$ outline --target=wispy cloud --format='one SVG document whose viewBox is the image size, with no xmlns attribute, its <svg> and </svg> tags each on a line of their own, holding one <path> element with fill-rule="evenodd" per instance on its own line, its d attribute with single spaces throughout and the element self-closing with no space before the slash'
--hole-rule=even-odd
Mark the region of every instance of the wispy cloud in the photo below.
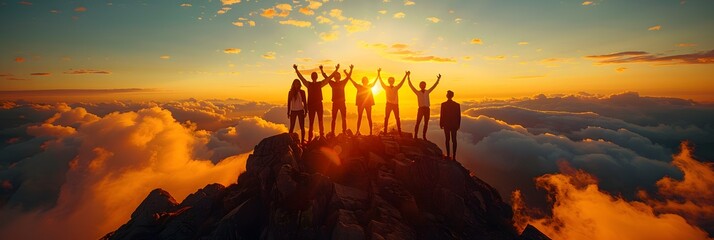
<svg viewBox="0 0 714 240">
<path fill-rule="evenodd" d="M 64 72 L 64 74 L 111 74 L 111 72 L 110 71 L 100 70 L 81 69 L 80 69 L 71 69 L 68 71 Z"/>
<path fill-rule="evenodd" d="M 415 2 L 414 2 L 410 0 L 404 0 L 404 6 L 410 6 L 415 5 Z"/>
<path fill-rule="evenodd" d="M 30 73 L 31 76 L 51 76 L 51 73 L 47 72 L 38 72 L 34 73 Z"/>
<path fill-rule="evenodd" d="M 241 0 L 221 0 L 222 5 L 229 5 L 236 4 L 241 2 Z"/>
<path fill-rule="evenodd" d="M 25 60 L 25 58 L 21 57 L 16 57 L 14 60 L 15 62 L 20 63 L 24 62 Z"/>
<path fill-rule="evenodd" d="M 373 49 L 380 51 L 378 52 L 390 58 L 395 58 L 403 61 L 412 62 L 430 62 L 449 63 L 453 63 L 457 61 L 453 58 L 449 57 L 442 57 L 431 55 L 427 55 L 424 51 L 416 50 L 412 50 L 409 45 L 402 43 L 397 43 L 389 45 L 382 43 L 373 43 L 371 44 L 363 42 L 359 44 L 364 48 Z"/>
<path fill-rule="evenodd" d="M 241 49 L 237 48 L 227 48 L 226 50 L 225 48 L 223 52 L 229 54 L 239 54 L 241 51 Z"/>
<path fill-rule="evenodd" d="M 517 44 L 522 46 L 525 45 L 529 45 L 529 42 L 525 41 L 520 41 L 522 42 L 518 42 Z"/>
<path fill-rule="evenodd" d="M 183 3 L 179 5 L 182 7 L 190 7 L 193 5 L 189 3 Z"/>
<path fill-rule="evenodd" d="M 506 60 L 507 58 L 506 56 L 502 55 L 497 55 L 495 56 L 484 56 L 483 58 L 484 60 L 499 61 Z"/>
<path fill-rule="evenodd" d="M 282 18 L 289 16 L 291 11 L 292 11 L 292 6 L 289 4 L 282 3 L 284 4 L 278 4 L 273 7 L 266 9 L 264 9 L 260 15 L 264 17 L 272 19 L 273 18 L 277 16 L 278 17 L 284 17 Z M 280 10 L 279 12 L 276 10 Z"/>
<path fill-rule="evenodd" d="M 331 9 L 329 13 L 329 16 L 334 17 L 332 18 L 336 19 L 340 21 L 343 21 L 347 19 L 347 18 L 342 15 L 343 11 L 340 9 Z"/>
<path fill-rule="evenodd" d="M 401 19 L 405 17 L 405 13 L 403 12 L 398 12 L 394 14 L 393 13 L 393 18 L 397 19 Z"/>
<path fill-rule="evenodd" d="M 287 20 L 279 21 L 280 24 L 287 25 L 292 25 L 298 27 L 309 27 L 313 24 L 312 23 L 308 21 L 304 21 L 298 20 L 291 19 Z"/>
<path fill-rule="evenodd" d="M 339 32 L 337 31 L 333 31 L 329 32 L 323 32 L 319 34 L 319 37 L 324 41 L 333 41 L 338 39 L 339 37 Z"/>
<path fill-rule="evenodd" d="M 18 4 L 30 6 L 30 5 L 34 5 L 33 4 L 32 2 L 25 1 L 21 1 L 19 2 L 18 3 Z"/>
<path fill-rule="evenodd" d="M 262 58 L 267 59 L 272 60 L 276 58 L 276 52 L 270 51 L 271 52 L 267 52 L 260 57 L 264 57 Z"/>
<path fill-rule="evenodd" d="M 693 43 L 692 43 L 680 43 L 675 45 L 678 47 L 693 47 L 697 45 Z"/>
<path fill-rule="evenodd" d="M 76 12 L 83 12 L 87 11 L 87 8 L 82 6 L 78 7 L 73 10 Z"/>
<path fill-rule="evenodd" d="M 171 58 L 169 55 L 163 55 L 158 58 L 162 59 L 167 60 Z"/>
<path fill-rule="evenodd" d="M 429 17 L 425 19 L 428 21 L 429 21 L 433 23 L 437 23 L 441 21 L 439 18 L 435 17 Z"/>
<path fill-rule="evenodd" d="M 656 26 L 649 27 L 648 30 L 651 31 L 657 31 L 661 30 L 662 27 L 659 25 L 654 25 Z"/>
<path fill-rule="evenodd" d="M 332 20 L 326 17 L 322 16 L 317 16 L 316 19 L 319 24 L 332 24 L 333 22 Z"/>
<path fill-rule="evenodd" d="M 344 27 L 348 32 L 349 33 L 353 33 L 357 32 L 366 31 L 370 29 L 371 27 L 371 23 L 370 21 L 358 19 L 350 18 L 349 20 L 350 24 L 346 25 L 344 25 Z"/>
<path fill-rule="evenodd" d="M 594 59 L 600 64 L 627 63 L 652 63 L 669 64 L 673 65 L 678 64 L 714 64 L 714 50 L 710 50 L 710 51 L 673 55 L 653 54 L 641 51 L 633 51 L 623 52 L 601 55 L 596 55 L 586 56 L 586 58 Z"/>
<path fill-rule="evenodd" d="M 583 1 L 581 4 L 581 5 L 586 6 L 592 5 L 595 3 L 591 1 Z"/>
<path fill-rule="evenodd" d="M 474 38 L 470 40 L 470 43 L 473 44 L 479 44 L 479 45 L 483 44 L 483 43 L 482 39 L 478 38 Z"/>
<path fill-rule="evenodd" d="M 629 68 L 623 67 L 618 67 L 620 68 L 616 68 L 615 71 L 618 72 L 624 72 Z"/>
</svg>

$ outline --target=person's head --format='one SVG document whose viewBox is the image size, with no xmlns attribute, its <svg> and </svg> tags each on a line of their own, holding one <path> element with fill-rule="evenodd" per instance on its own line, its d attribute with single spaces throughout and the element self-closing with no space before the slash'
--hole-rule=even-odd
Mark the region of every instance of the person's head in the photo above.
<svg viewBox="0 0 714 240">
<path fill-rule="evenodd" d="M 333 78 L 335 81 L 340 81 L 341 79 L 341 74 L 338 72 L 336 72 Z"/>
<path fill-rule="evenodd" d="M 394 77 L 389 77 L 388 79 L 388 83 L 391 85 L 393 85 L 395 81 Z"/>
<path fill-rule="evenodd" d="M 365 86 L 367 86 L 369 83 L 369 81 L 367 77 L 365 76 L 360 80 L 362 80 L 362 84 Z"/>
<path fill-rule="evenodd" d="M 313 82 L 317 80 L 318 78 L 318 74 L 316 72 L 312 72 L 311 74 L 311 78 Z"/>
<path fill-rule="evenodd" d="M 426 86 L 426 82 L 422 81 L 419 83 L 419 86 L 421 90 L 425 90 Z"/>
<path fill-rule="evenodd" d="M 446 96 L 450 101 L 454 96 L 454 92 L 450 90 L 448 90 Z"/>
<path fill-rule="evenodd" d="M 293 90 L 297 90 L 301 88 L 301 84 L 299 79 L 294 79 L 293 83 L 292 81 L 291 91 Z"/>
</svg>

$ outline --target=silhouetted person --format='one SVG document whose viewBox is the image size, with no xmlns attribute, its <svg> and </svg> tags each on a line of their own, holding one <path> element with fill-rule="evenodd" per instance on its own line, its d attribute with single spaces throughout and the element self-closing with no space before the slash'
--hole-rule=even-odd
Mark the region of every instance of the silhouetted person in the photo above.
<svg viewBox="0 0 714 240">
<path fill-rule="evenodd" d="M 384 121 L 384 133 L 386 134 L 388 131 L 388 123 L 389 117 L 391 112 L 394 112 L 395 120 L 396 118 L 397 129 L 401 137 L 401 127 L 399 111 L 398 99 L 398 92 L 401 87 L 410 73 L 409 71 L 406 71 L 404 76 L 400 83 L 395 86 L 394 84 L 395 80 L 394 77 L 389 77 L 388 80 L 389 85 L 387 85 L 382 81 L 380 73 L 381 71 L 381 67 L 378 71 L 377 79 L 379 79 L 380 84 L 384 90 L 386 94 L 385 118 Z"/>
<path fill-rule="evenodd" d="M 335 124 L 338 111 L 341 117 L 342 123 L 342 133 L 345 133 L 347 127 L 346 114 L 345 94 L 344 89 L 348 81 L 347 78 L 351 77 L 353 66 L 354 65 L 350 65 L 350 71 L 347 76 L 344 80 L 340 81 L 341 77 L 340 73 L 336 71 L 339 67 L 339 63 L 336 68 L 335 72 L 333 72 L 332 79 L 329 84 L 332 89 L 332 111 L 331 128 L 331 132 L 336 135 L 335 132 Z M 327 76 L 323 70 L 322 66 L 320 66 L 321 73 L 327 80 Z"/>
<path fill-rule="evenodd" d="M 433 86 L 427 90 L 426 88 L 426 84 L 423 80 L 419 84 L 420 89 L 418 90 L 414 87 L 412 83 L 410 78 L 410 74 L 407 75 L 409 85 L 413 92 L 416 94 L 419 108 L 418 107 L 417 118 L 414 131 L 414 138 L 417 138 L 418 134 L 418 130 L 422 117 L 424 120 L 423 135 L 423 139 L 426 140 L 426 134 L 428 127 L 428 123 L 430 115 L 430 102 L 429 95 L 435 88 L 438 84 L 441 78 L 441 74 L 437 75 L 437 80 Z"/>
<path fill-rule="evenodd" d="M 356 103 L 358 110 L 357 133 L 358 135 L 360 132 L 360 130 L 362 115 L 365 109 L 367 112 L 367 118 L 369 126 L 369 134 L 372 135 L 372 129 L 371 106 L 375 105 L 372 93 L 372 87 L 377 83 L 377 78 L 370 84 L 367 77 L 362 77 L 362 85 L 355 82 L 351 77 L 347 78 L 351 81 L 357 90 L 356 99 Z"/>
<path fill-rule="evenodd" d="M 290 125 L 289 132 L 293 133 L 296 118 L 298 118 L 301 132 L 301 142 L 305 142 L 305 137 L 304 120 L 306 111 L 306 101 L 305 92 L 301 88 L 300 80 L 295 79 L 292 84 L 291 88 L 288 94 L 287 106 L 288 112 L 288 117 L 290 121 Z"/>
<path fill-rule="evenodd" d="M 296 73 L 302 84 L 306 86 L 308 94 L 307 108 L 308 112 L 309 120 L 309 127 L 308 140 L 312 139 L 313 135 L 313 128 L 315 116 L 316 114 L 318 118 L 319 133 L 322 138 L 324 136 L 323 113 L 323 106 L 322 102 L 323 98 L 322 93 L 322 88 L 329 83 L 329 77 L 325 77 L 322 81 L 317 82 L 318 76 L 316 72 L 312 72 L 311 76 L 312 82 L 308 82 L 302 75 L 298 70 L 298 66 L 294 64 L 293 67 Z M 333 74 L 338 71 L 339 65 L 337 67 L 333 73 Z"/>
<path fill-rule="evenodd" d="M 457 138 L 457 132 L 460 127 L 461 117 L 460 104 L 459 104 L 451 99 L 454 97 L 454 92 L 448 90 L 446 96 L 448 100 L 441 104 L 440 121 L 440 128 L 444 129 L 445 139 L 445 145 L 447 154 L 447 158 L 450 158 L 450 139 L 453 144 L 453 160 L 456 160 Z"/>
</svg>

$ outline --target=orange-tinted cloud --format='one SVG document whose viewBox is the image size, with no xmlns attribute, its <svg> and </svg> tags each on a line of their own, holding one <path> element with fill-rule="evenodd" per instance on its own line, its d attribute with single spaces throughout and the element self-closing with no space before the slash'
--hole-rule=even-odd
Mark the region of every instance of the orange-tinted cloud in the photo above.
<svg viewBox="0 0 714 240">
<path fill-rule="evenodd" d="M 369 44 L 364 42 L 359 44 L 364 48 L 366 48 L 378 50 L 381 53 L 389 57 L 393 57 L 403 61 L 412 62 L 433 62 L 448 63 L 452 63 L 456 62 L 456 58 L 446 57 L 442 57 L 430 55 L 425 55 L 423 51 L 409 49 L 409 45 L 402 43 L 396 43 L 389 46 L 383 43 L 377 43 Z"/>
<path fill-rule="evenodd" d="M 641 51 L 632 51 L 615 53 L 603 55 L 596 55 L 586 56 L 586 58 L 594 59 L 600 64 L 625 63 L 649 63 L 672 64 L 710 64 L 714 63 L 714 50 L 709 51 L 676 55 L 670 55 L 652 54 Z"/>
<path fill-rule="evenodd" d="M 30 5 L 34 5 L 33 4 L 32 2 L 25 1 L 21 1 L 19 2 L 18 3 L 18 4 L 30 6 Z"/>
<path fill-rule="evenodd" d="M 183 3 L 178 6 L 185 7 L 190 7 L 193 5 L 188 3 L 187 3 Z"/>
<path fill-rule="evenodd" d="M 73 10 L 76 12 L 83 12 L 87 11 L 87 8 L 82 6 L 78 7 Z"/>
<path fill-rule="evenodd" d="M 675 45 L 678 47 L 693 47 L 697 45 L 693 43 L 692 43 L 680 43 Z"/>
<path fill-rule="evenodd" d="M 241 2 L 241 0 L 221 0 L 222 5 L 229 5 L 236 4 Z"/>
<path fill-rule="evenodd" d="M 225 48 L 223 52 L 229 54 L 239 54 L 241 51 L 241 49 L 235 48 L 227 48 L 226 50 Z"/>
<path fill-rule="evenodd" d="M 349 18 L 349 24 L 344 26 L 348 33 L 353 33 L 358 32 L 367 31 L 371 28 L 372 24 L 370 21 L 364 20 L 359 19 Z"/>
<path fill-rule="evenodd" d="M 581 5 L 586 6 L 593 5 L 593 2 L 591 1 L 583 1 L 581 4 Z"/>
<path fill-rule="evenodd" d="M 307 7 L 304 7 L 299 9 L 299 12 L 305 15 L 314 15 L 314 11 Z"/>
<path fill-rule="evenodd" d="M 405 17 L 405 13 L 403 12 L 398 12 L 394 14 L 393 13 L 393 18 L 398 19 L 403 19 Z"/>
<path fill-rule="evenodd" d="M 16 57 L 14 60 L 15 62 L 20 63 L 24 62 L 25 60 L 25 58 L 21 57 Z"/>
<path fill-rule="evenodd" d="M 276 58 L 276 52 L 270 51 L 271 52 L 267 52 L 260 57 L 263 57 L 265 59 L 272 60 Z"/>
<path fill-rule="evenodd" d="M 522 230 L 526 224 L 531 224 L 553 239 L 592 239 L 597 240 L 604 239 L 707 239 L 707 233 L 701 229 L 688 223 L 686 219 L 679 215 L 668 213 L 658 213 L 650 206 L 642 202 L 634 201 L 628 201 L 618 196 L 613 196 L 599 189 L 595 177 L 581 170 L 575 170 L 566 166 L 561 166 L 561 174 L 546 174 L 536 179 L 536 184 L 547 191 L 553 201 L 552 216 L 541 217 L 533 217 L 533 211 L 528 209 L 523 203 L 522 196 L 517 192 L 513 193 L 514 220 L 516 227 Z"/>
<path fill-rule="evenodd" d="M 71 69 L 68 71 L 64 72 L 64 74 L 111 74 L 111 72 L 103 70 L 99 70 L 81 69 L 77 69 L 75 70 Z"/>
<path fill-rule="evenodd" d="M 171 58 L 171 56 L 167 55 L 163 55 L 158 58 L 162 59 L 167 60 Z"/>
<path fill-rule="evenodd" d="M 657 31 L 661 30 L 662 27 L 659 25 L 654 25 L 656 26 L 649 27 L 648 30 L 651 31 Z"/>
<path fill-rule="evenodd" d="M 50 76 L 51 74 L 52 73 L 44 72 L 38 72 L 36 73 L 30 73 L 31 76 Z"/>
<path fill-rule="evenodd" d="M 286 25 L 290 25 L 298 27 L 309 27 L 313 24 L 312 23 L 308 21 L 304 21 L 298 20 L 291 19 L 287 20 L 279 21 L 280 24 Z"/>
<path fill-rule="evenodd" d="M 479 38 L 474 38 L 470 40 L 470 43 L 473 44 L 479 44 L 479 45 L 483 44 L 483 41 Z"/>
<path fill-rule="evenodd" d="M 629 68 L 624 67 L 620 67 L 616 69 L 615 70 L 615 71 L 620 72 L 624 72 Z"/>
<path fill-rule="evenodd" d="M 404 0 L 404 6 L 410 6 L 415 5 L 415 2 L 410 0 Z"/>
<path fill-rule="evenodd" d="M 441 21 L 439 18 L 435 17 L 429 17 L 425 19 L 428 21 L 429 21 L 433 23 L 437 23 Z"/>
<path fill-rule="evenodd" d="M 329 32 L 323 32 L 319 34 L 319 37 L 324 41 L 333 41 L 338 39 L 339 37 L 339 32 L 337 31 L 333 31 Z"/>
</svg>

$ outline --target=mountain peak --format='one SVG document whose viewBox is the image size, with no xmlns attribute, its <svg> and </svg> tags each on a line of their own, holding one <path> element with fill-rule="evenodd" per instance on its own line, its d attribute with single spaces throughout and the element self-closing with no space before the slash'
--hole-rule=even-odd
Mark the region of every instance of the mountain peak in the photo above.
<svg viewBox="0 0 714 240">
<path fill-rule="evenodd" d="M 472 174 L 457 162 L 444 159 L 439 147 L 428 141 L 391 135 L 377 136 L 354 136 L 342 135 L 320 139 L 301 146 L 296 135 L 286 133 L 264 139 L 258 144 L 246 163 L 246 171 L 239 176 L 238 182 L 227 187 L 214 183 L 190 195 L 178 205 L 167 192 L 159 189 L 152 191 L 132 215 L 131 220 L 115 231 L 106 235 L 104 239 L 132 239 L 139 238 L 162 239 L 402 239 L 530 239 L 534 236 L 546 237 L 533 227 L 527 236 L 519 236 L 513 226 L 511 206 L 505 203 L 495 189 Z"/>
</svg>

